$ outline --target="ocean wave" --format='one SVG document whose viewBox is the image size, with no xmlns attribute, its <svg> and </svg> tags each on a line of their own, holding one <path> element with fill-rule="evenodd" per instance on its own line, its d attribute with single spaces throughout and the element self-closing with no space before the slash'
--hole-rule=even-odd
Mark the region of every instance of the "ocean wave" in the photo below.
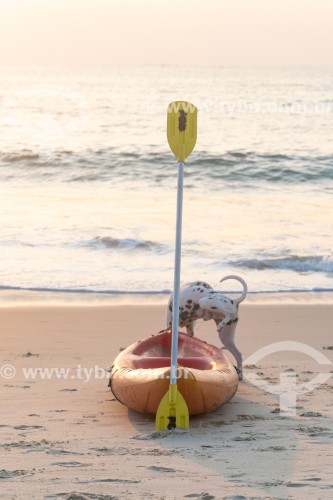
<svg viewBox="0 0 333 500">
<path fill-rule="evenodd" d="M 44 155 L 37 151 L 24 150 L 8 153 L 0 153 L 0 166 L 7 167 L 8 171 L 7 179 L 20 176 L 35 180 L 43 180 L 45 176 L 54 178 L 62 182 L 96 182 L 110 179 L 146 181 L 155 183 L 168 182 L 170 178 L 170 168 L 174 168 L 174 160 L 169 151 L 162 151 L 157 153 L 152 151 L 115 151 L 113 147 L 104 149 L 79 151 L 56 151 L 52 154 Z M 250 184 L 261 182 L 269 182 L 289 184 L 310 183 L 319 182 L 321 185 L 328 180 L 333 180 L 333 155 L 296 155 L 273 152 L 266 153 L 251 151 L 234 150 L 219 154 L 205 151 L 197 151 L 193 153 L 187 165 L 186 172 L 186 178 L 203 182 L 223 180 L 224 183 L 235 183 L 240 182 Z"/>
<path fill-rule="evenodd" d="M 17 247 L 21 246 L 22 247 L 34 247 L 38 245 L 29 242 L 12 239 L 8 240 L 4 239 L 2 240 L 0 240 L 0 245 L 2 246 L 13 247 Z"/>
<path fill-rule="evenodd" d="M 75 294 L 86 294 L 115 295 L 170 295 L 171 291 L 167 289 L 163 290 L 118 290 L 110 289 L 100 290 L 80 287 L 76 288 L 62 288 L 46 287 L 12 286 L 0 285 L 0 291 L 20 291 L 52 293 Z"/>
<path fill-rule="evenodd" d="M 215 180 L 220 178 L 227 181 L 235 182 L 240 180 L 250 182 L 257 182 L 262 181 L 294 184 L 327 180 L 333 180 L 333 171 L 331 167 L 333 159 L 332 155 L 324 156 L 289 155 L 277 153 L 261 153 L 252 151 L 244 152 L 231 151 L 222 155 L 199 153 L 194 156 L 188 168 L 190 172 L 195 176 L 211 175 Z"/>
<path fill-rule="evenodd" d="M 23 150 L 18 152 L 6 153 L 2 154 L 0 157 L 3 162 L 13 163 L 17 163 L 25 161 L 29 162 L 32 161 L 39 160 L 40 158 L 40 154 L 36 152 L 34 152 L 30 150 Z"/>
<path fill-rule="evenodd" d="M 22 286 L 0 285 L 0 292 L 13 291 L 46 293 L 59 294 L 68 294 L 70 295 L 75 294 L 90 295 L 94 294 L 99 295 L 122 296 L 155 296 L 157 295 L 168 296 L 172 293 L 171 289 L 149 290 L 132 290 L 110 289 L 101 289 L 84 288 L 80 287 L 76 288 L 63 288 L 30 286 Z M 267 289 L 249 290 L 247 295 L 274 294 L 279 294 L 310 293 L 314 292 L 319 293 L 333 292 L 333 288 L 317 287 L 313 287 L 311 288 L 295 288 L 275 289 L 271 290 Z M 224 291 L 225 294 L 234 293 L 234 291 Z"/>
<path fill-rule="evenodd" d="M 91 240 L 84 242 L 82 246 L 90 247 L 96 249 L 118 249 L 131 251 L 134 250 L 138 250 L 149 251 L 159 253 L 163 253 L 169 250 L 168 246 L 161 243 L 148 240 L 144 240 L 132 238 L 115 238 L 110 236 L 106 236 L 102 237 L 97 236 Z"/>
<path fill-rule="evenodd" d="M 232 264 L 244 268 L 258 270 L 267 270 L 271 269 L 289 270 L 301 273 L 314 272 L 329 273 L 333 273 L 333 260 L 322 256 L 289 256 L 287 257 L 269 259 L 253 259 L 233 261 Z"/>
</svg>

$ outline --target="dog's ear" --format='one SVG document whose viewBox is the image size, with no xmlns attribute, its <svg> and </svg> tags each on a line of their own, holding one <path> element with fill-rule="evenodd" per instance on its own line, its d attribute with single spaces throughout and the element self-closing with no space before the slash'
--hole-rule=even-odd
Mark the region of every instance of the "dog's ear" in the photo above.
<svg viewBox="0 0 333 500">
<path fill-rule="evenodd" d="M 206 321 L 207 321 L 213 318 L 213 313 L 207 310 L 203 310 L 203 320 Z"/>
</svg>

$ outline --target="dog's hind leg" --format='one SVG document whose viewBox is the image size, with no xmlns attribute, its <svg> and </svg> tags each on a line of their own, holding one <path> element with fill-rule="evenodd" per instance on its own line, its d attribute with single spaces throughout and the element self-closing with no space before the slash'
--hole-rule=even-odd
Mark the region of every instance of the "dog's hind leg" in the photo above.
<svg viewBox="0 0 333 500">
<path fill-rule="evenodd" d="M 243 377 L 242 370 L 242 354 L 237 348 L 234 341 L 235 331 L 235 325 L 228 325 L 219 332 L 219 336 L 222 343 L 229 352 L 233 355 L 235 359 L 237 364 L 237 369 L 239 378 L 241 381 Z"/>
</svg>

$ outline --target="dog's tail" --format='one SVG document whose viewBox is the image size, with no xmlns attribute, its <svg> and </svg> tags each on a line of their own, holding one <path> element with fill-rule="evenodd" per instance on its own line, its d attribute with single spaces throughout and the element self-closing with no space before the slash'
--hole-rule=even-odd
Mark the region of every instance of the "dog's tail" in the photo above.
<svg viewBox="0 0 333 500">
<path fill-rule="evenodd" d="M 240 277 L 235 275 L 228 275 L 220 280 L 220 282 L 227 281 L 225 280 L 233 279 L 240 282 L 243 286 L 243 291 L 241 296 L 235 299 L 233 299 L 234 301 L 237 305 L 239 304 L 246 298 L 248 290 L 246 282 Z"/>
</svg>

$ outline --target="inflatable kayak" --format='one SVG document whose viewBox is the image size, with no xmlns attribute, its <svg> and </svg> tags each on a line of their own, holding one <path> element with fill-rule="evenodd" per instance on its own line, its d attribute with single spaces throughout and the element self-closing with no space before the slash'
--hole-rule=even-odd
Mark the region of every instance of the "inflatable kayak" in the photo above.
<svg viewBox="0 0 333 500">
<path fill-rule="evenodd" d="M 129 408 L 138 412 L 155 414 L 161 400 L 169 389 L 170 367 L 171 334 L 169 329 L 146 338 L 131 345 L 121 352 L 115 360 L 111 368 L 110 381 L 110 387 L 117 400 Z M 238 383 L 238 376 L 234 367 L 220 349 L 201 340 L 179 332 L 177 385 L 187 404 L 190 415 L 201 414 L 212 411 L 229 401 L 237 391 Z"/>
</svg>

